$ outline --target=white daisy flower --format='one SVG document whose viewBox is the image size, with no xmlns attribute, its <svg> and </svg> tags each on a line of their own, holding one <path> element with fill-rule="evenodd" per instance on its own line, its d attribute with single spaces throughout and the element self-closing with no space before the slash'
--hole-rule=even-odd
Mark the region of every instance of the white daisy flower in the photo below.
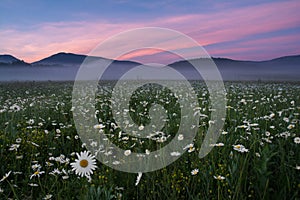
<svg viewBox="0 0 300 200">
<path fill-rule="evenodd" d="M 18 144 L 12 144 L 9 149 L 9 151 L 17 151 L 20 145 Z"/>
<path fill-rule="evenodd" d="M 71 163 L 72 169 L 72 171 L 75 171 L 76 175 L 83 177 L 83 176 L 90 177 L 91 174 L 93 174 L 93 171 L 97 168 L 96 163 L 95 157 L 93 155 L 89 155 L 89 152 L 87 151 L 83 151 L 85 152 L 80 152 L 80 156 L 77 152 L 76 154 L 78 158 L 78 159 L 75 160 L 75 162 Z"/>
<path fill-rule="evenodd" d="M 119 165 L 120 163 L 120 161 L 113 161 L 112 164 L 115 165 Z"/>
<path fill-rule="evenodd" d="M 94 125 L 94 129 L 101 129 L 105 128 L 105 125 L 101 124 L 96 124 L 98 125 Z"/>
<path fill-rule="evenodd" d="M 141 131 L 144 130 L 144 126 L 142 125 L 137 128 Z"/>
<path fill-rule="evenodd" d="M 52 171 L 48 173 L 55 176 L 57 173 L 58 175 L 61 174 L 61 171 L 57 168 L 56 168 Z"/>
<path fill-rule="evenodd" d="M 141 179 L 142 175 L 141 171 L 140 173 L 139 171 L 138 174 L 135 185 L 136 187 L 138 185 Z"/>
<path fill-rule="evenodd" d="M 38 187 L 38 184 L 32 183 L 27 184 L 32 187 Z"/>
<path fill-rule="evenodd" d="M 21 143 L 22 139 L 21 138 L 17 138 L 16 141 L 16 143 Z"/>
<path fill-rule="evenodd" d="M 285 117 L 284 116 L 283 120 L 288 123 L 289 122 L 289 118 Z"/>
<path fill-rule="evenodd" d="M 187 150 L 187 148 L 189 153 L 194 151 L 195 150 L 194 145 L 193 143 L 189 144 L 182 149 Z"/>
<path fill-rule="evenodd" d="M 151 153 L 147 148 L 145 151 L 146 155 L 149 155 Z"/>
<path fill-rule="evenodd" d="M 1 182 L 2 182 L 8 178 L 12 171 L 8 171 L 10 172 L 6 173 L 0 181 Z"/>
<path fill-rule="evenodd" d="M 184 150 L 188 149 L 189 154 L 190 153 L 194 151 L 195 149 L 194 144 L 192 143 L 190 144 L 185 147 L 184 146 Z"/>
<path fill-rule="evenodd" d="M 171 156 L 175 156 L 176 157 L 181 155 L 181 153 L 179 152 L 171 152 L 170 154 Z"/>
<path fill-rule="evenodd" d="M 45 171 L 40 171 L 38 170 L 34 172 L 30 177 L 30 179 L 31 179 L 36 176 L 39 177 L 40 177 L 40 175 L 45 173 Z"/>
<path fill-rule="evenodd" d="M 220 147 L 224 146 L 224 143 L 218 143 L 214 144 L 210 144 L 211 147 Z"/>
<path fill-rule="evenodd" d="M 237 145 L 233 145 L 234 150 L 236 150 L 236 151 L 244 153 L 244 152 L 248 152 L 248 148 L 247 150 L 243 145 L 239 144 Z"/>
<path fill-rule="evenodd" d="M 296 126 L 293 124 L 289 124 L 291 125 L 288 125 L 287 129 L 292 129 Z"/>
<path fill-rule="evenodd" d="M 218 143 L 214 146 L 220 147 L 224 146 L 224 143 Z"/>
<path fill-rule="evenodd" d="M 191 172 L 192 175 L 197 175 L 199 171 L 200 170 L 196 168 L 195 170 L 194 168 Z"/>
<path fill-rule="evenodd" d="M 184 139 L 184 138 L 183 134 L 179 134 L 177 139 L 180 141 Z"/>
<path fill-rule="evenodd" d="M 39 170 L 41 167 L 41 165 L 37 163 L 33 165 L 30 167 L 34 170 Z"/>
<path fill-rule="evenodd" d="M 124 153 L 125 156 L 129 156 L 131 154 L 131 150 L 125 150 Z"/>
<path fill-rule="evenodd" d="M 10 110 L 15 111 L 16 112 L 21 110 L 21 107 L 15 104 L 11 106 L 10 105 Z"/>
<path fill-rule="evenodd" d="M 300 144 L 300 137 L 295 137 L 294 139 L 294 143 L 299 144 Z"/>
<path fill-rule="evenodd" d="M 44 200 L 49 200 L 53 197 L 52 196 L 51 194 L 47 194 L 43 199 Z"/>
<path fill-rule="evenodd" d="M 226 178 L 224 176 L 218 175 L 219 176 L 214 176 L 215 179 L 220 180 L 224 180 Z"/>
</svg>

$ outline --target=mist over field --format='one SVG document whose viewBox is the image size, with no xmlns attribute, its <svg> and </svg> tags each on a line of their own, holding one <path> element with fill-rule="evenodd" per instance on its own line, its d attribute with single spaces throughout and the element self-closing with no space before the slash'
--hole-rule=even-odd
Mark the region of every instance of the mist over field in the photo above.
<svg viewBox="0 0 300 200">
<path fill-rule="evenodd" d="M 42 60 L 29 64 L 15 58 L 12 63 L 5 63 L 3 59 L 1 64 L 1 54 L 0 57 L 0 81 L 70 81 L 74 81 L 78 71 L 86 56 L 73 54 L 62 53 L 58 53 Z M 300 76 L 300 56 L 288 56 L 266 61 L 245 61 L 233 60 L 225 58 L 212 58 L 221 73 L 223 80 L 228 81 L 298 81 Z M 111 65 L 109 66 L 102 79 L 107 80 L 117 80 L 127 71 L 141 64 L 140 63 L 129 61 L 113 61 Z M 191 64 L 187 61 L 177 61 L 168 65 L 182 74 L 189 80 L 200 80 L 202 79 Z M 198 59 L 199 63 L 205 65 L 205 60 Z M 105 59 L 103 58 L 94 58 L 97 59 Z"/>
</svg>

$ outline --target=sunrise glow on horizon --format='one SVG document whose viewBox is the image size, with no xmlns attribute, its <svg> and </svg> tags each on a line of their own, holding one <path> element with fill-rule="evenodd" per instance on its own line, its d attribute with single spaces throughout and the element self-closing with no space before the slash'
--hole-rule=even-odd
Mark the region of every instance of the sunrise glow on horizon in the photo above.
<svg viewBox="0 0 300 200">
<path fill-rule="evenodd" d="M 206 49 L 212 57 L 224 57 L 243 60 L 265 60 L 287 55 L 300 54 L 300 13 L 300 1 L 231 1 L 227 3 L 204 1 L 199 2 L 187 1 L 175 3 L 167 0 L 162 1 L 144 2 L 130 0 L 97 2 L 92 0 L 85 4 L 79 1 L 54 3 L 37 1 L 19 2 L 4 0 L 0 6 L 0 54 L 11 54 L 27 62 L 33 62 L 59 52 L 67 52 L 79 54 L 87 54 L 99 44 L 108 38 L 123 31 L 135 28 L 150 27 L 158 27 L 169 28 L 183 33 L 195 40 Z M 157 51 L 144 50 L 124 56 L 123 58 L 129 60 L 136 58 L 148 57 L 153 54 L 157 54 Z M 113 51 L 112 48 L 106 51 Z"/>
</svg>

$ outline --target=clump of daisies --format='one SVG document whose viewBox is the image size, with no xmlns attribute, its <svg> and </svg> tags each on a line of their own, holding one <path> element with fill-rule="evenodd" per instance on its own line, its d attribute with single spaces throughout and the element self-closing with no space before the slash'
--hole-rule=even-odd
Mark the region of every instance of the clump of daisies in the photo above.
<svg viewBox="0 0 300 200">
<path fill-rule="evenodd" d="M 76 153 L 77 157 L 77 159 L 75 159 L 75 162 L 69 164 L 72 166 L 72 171 L 75 171 L 75 174 L 79 176 L 84 177 L 85 175 L 89 180 L 92 173 L 93 175 L 93 171 L 97 168 L 95 156 L 91 155 L 90 152 L 86 151 L 82 152 L 79 153 L 81 154 Z"/>
</svg>

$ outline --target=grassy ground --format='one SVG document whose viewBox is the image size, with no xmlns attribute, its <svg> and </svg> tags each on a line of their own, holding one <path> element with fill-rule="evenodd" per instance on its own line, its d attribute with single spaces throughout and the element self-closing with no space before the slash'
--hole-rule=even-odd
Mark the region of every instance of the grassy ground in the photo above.
<svg viewBox="0 0 300 200">
<path fill-rule="evenodd" d="M 135 186 L 137 175 L 114 170 L 99 162 L 90 180 L 85 177 L 78 177 L 72 170 L 70 163 L 74 162 L 77 152 L 83 152 L 85 148 L 78 136 L 73 120 L 72 111 L 72 83 L 36 82 L 26 83 L 0 83 L 0 179 L 0 199 L 40 199 L 50 197 L 54 199 L 231 199 L 300 199 L 300 84 L 294 83 L 225 83 L 227 94 L 227 113 L 224 130 L 213 150 L 203 159 L 198 158 L 199 149 L 208 126 L 210 113 L 209 106 L 208 93 L 203 84 L 194 83 L 197 93 L 202 116 L 200 120 L 198 133 L 191 147 L 175 162 L 165 168 L 156 171 L 143 174 L 139 184 Z M 144 140 L 119 134 L 121 130 L 115 126 L 109 109 L 112 102 L 109 101 L 110 93 L 102 93 L 98 94 L 97 107 L 100 111 L 96 116 L 103 121 L 105 134 L 117 145 L 132 152 L 157 149 L 164 145 L 159 138 Z M 140 92 L 133 96 L 131 104 L 135 111 L 131 111 L 131 116 L 138 124 L 145 123 L 149 121 L 146 115 L 136 115 L 142 110 L 150 107 L 140 102 L 149 99 L 149 90 L 141 88 Z M 165 107 L 170 114 L 177 113 L 179 109 L 174 96 L 168 97 L 169 91 L 159 93 L 162 105 L 169 104 Z M 165 143 L 173 139 L 178 119 L 170 115 L 169 120 L 163 130 L 164 136 L 168 138 Z M 39 176 L 33 176 L 37 165 L 44 173 Z M 234 145 L 240 145 L 246 147 L 243 152 Z M 110 92 L 110 85 L 104 87 Z M 191 174 L 196 169 L 198 173 Z"/>
</svg>

